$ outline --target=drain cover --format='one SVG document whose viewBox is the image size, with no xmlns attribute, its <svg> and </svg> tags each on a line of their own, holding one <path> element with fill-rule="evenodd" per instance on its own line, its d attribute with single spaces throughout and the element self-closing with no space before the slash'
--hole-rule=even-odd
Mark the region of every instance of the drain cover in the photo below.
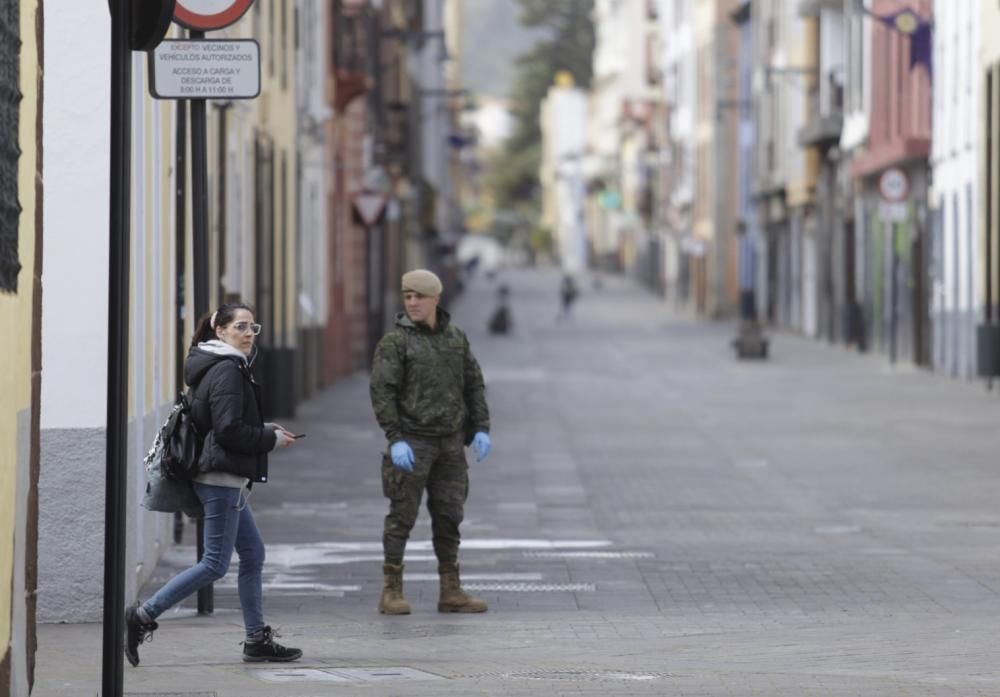
<svg viewBox="0 0 1000 697">
<path fill-rule="evenodd" d="M 263 681 L 273 683 L 306 682 L 350 682 L 349 678 L 328 671 L 315 669 L 272 669 L 270 670 L 259 670 L 253 671 L 254 676 Z"/>
<path fill-rule="evenodd" d="M 440 676 L 407 667 L 389 667 L 385 668 L 336 668 L 337 673 L 355 681 L 371 682 L 392 681 L 410 681 L 441 680 Z"/>
</svg>

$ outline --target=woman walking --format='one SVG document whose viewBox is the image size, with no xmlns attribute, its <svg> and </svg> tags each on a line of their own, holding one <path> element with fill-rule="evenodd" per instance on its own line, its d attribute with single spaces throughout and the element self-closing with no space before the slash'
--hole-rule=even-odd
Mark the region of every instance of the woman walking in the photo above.
<svg viewBox="0 0 1000 697">
<path fill-rule="evenodd" d="M 234 548 L 239 556 L 238 592 L 246 633 L 243 651 L 243 661 L 294 661 L 302 656 L 301 650 L 278 645 L 271 627 L 264 624 L 261 576 L 265 549 L 248 500 L 253 483 L 268 481 L 268 452 L 293 444 L 296 437 L 276 423 L 263 423 L 260 390 L 250 370 L 256 353 L 255 340 L 261 329 L 249 304 L 223 304 L 217 311 L 203 318 L 196 330 L 185 366 L 185 382 L 193 389 L 191 409 L 195 425 L 206 435 L 199 463 L 200 473 L 193 479 L 194 490 L 204 506 L 204 556 L 196 565 L 178 574 L 146 601 L 126 610 L 126 657 L 134 667 L 139 663 L 138 646 L 159 627 L 155 618 L 187 597 L 226 575 Z"/>
</svg>

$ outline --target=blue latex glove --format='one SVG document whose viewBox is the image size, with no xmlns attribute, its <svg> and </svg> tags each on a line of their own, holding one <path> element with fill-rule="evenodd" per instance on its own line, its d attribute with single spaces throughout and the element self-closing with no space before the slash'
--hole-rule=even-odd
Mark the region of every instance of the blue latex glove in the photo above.
<svg viewBox="0 0 1000 697">
<path fill-rule="evenodd" d="M 415 457 L 411 447 L 404 441 L 399 441 L 391 445 L 390 452 L 392 462 L 394 466 L 401 470 L 412 473 Z"/>
<path fill-rule="evenodd" d="M 489 435 L 484 432 L 477 432 L 474 437 L 471 446 L 476 451 L 477 457 L 477 461 L 482 461 L 488 456 L 491 450 L 491 440 Z"/>
</svg>

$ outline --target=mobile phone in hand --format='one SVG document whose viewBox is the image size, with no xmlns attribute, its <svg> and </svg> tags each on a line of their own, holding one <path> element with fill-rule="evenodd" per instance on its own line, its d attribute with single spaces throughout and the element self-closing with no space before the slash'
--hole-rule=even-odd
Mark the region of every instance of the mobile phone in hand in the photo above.
<svg viewBox="0 0 1000 697">
<path fill-rule="evenodd" d="M 307 434 L 303 433 L 304 434 L 292 434 L 292 437 L 297 440 L 298 439 L 306 437 Z"/>
</svg>

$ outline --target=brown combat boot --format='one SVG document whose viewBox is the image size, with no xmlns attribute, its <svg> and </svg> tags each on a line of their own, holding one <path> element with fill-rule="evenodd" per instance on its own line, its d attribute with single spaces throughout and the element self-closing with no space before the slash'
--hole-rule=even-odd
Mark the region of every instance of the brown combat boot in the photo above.
<svg viewBox="0 0 1000 697">
<path fill-rule="evenodd" d="M 439 612 L 478 613 L 487 611 L 488 607 L 487 603 L 482 599 L 466 594 L 461 588 L 459 573 L 459 565 L 454 562 L 439 563 L 440 590 L 438 608 Z"/>
<path fill-rule="evenodd" d="M 403 596 L 402 587 L 402 580 L 403 564 L 395 565 L 387 563 L 383 565 L 384 583 L 383 590 L 377 607 L 380 613 L 392 615 L 403 615 L 412 613 L 410 605 Z"/>
</svg>

